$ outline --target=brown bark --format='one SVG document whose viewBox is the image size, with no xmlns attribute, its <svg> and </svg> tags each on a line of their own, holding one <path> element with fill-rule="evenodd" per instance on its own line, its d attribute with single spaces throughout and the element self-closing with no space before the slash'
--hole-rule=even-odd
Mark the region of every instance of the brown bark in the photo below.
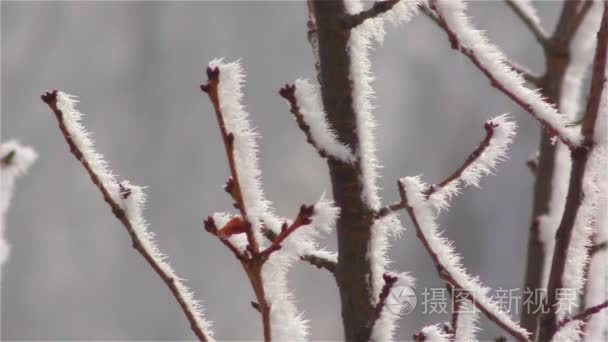
<svg viewBox="0 0 608 342">
<path fill-rule="evenodd" d="M 335 274 L 340 295 L 345 340 L 350 341 L 364 340 L 370 333 L 370 325 L 374 312 L 374 308 L 370 301 L 372 290 L 370 283 L 371 270 L 367 254 L 373 221 L 373 212 L 363 201 L 361 196 L 363 188 L 359 163 L 347 164 L 328 157 L 333 194 L 337 206 L 341 208 L 341 214 L 337 223 L 339 256 Z M 351 31 L 343 27 L 342 20 L 346 14 L 343 1 L 326 1 L 318 0 L 313 4 L 318 37 L 320 69 L 320 80 L 323 104 L 327 114 L 329 123 L 336 132 L 339 140 L 356 152 L 359 148 L 356 123 L 356 116 L 352 103 L 352 85 L 350 79 L 350 58 L 346 48 Z"/>
<path fill-rule="evenodd" d="M 563 287 L 563 277 L 571 239 L 577 214 L 585 194 L 583 190 L 583 181 L 587 171 L 587 164 L 590 154 L 594 147 L 594 133 L 603 91 L 606 84 L 606 77 L 605 73 L 607 62 L 608 34 L 608 2 L 604 1 L 602 19 L 597 37 L 597 44 L 590 90 L 581 131 L 584 137 L 584 142 L 582 146 L 572 151 L 571 156 L 573 164 L 569 182 L 569 188 L 564 213 L 557 231 L 548 288 L 547 292 L 549 312 L 542 315 L 540 322 L 539 337 L 540 341 L 550 340 L 558 330 L 557 314 L 555 305 L 557 301 L 556 290 Z"/>
<path fill-rule="evenodd" d="M 545 259 L 551 255 L 546 255 L 546 251 L 542 242 L 539 238 L 539 232 L 538 218 L 549 213 L 549 206 L 552 194 L 553 174 L 555 163 L 555 147 L 551 142 L 551 138 L 542 127 L 541 132 L 538 165 L 534 187 L 532 218 L 529 233 L 527 259 L 524 284 L 524 289 L 534 290 L 539 288 L 543 288 L 547 285 L 542 283 L 542 276 L 544 272 Z M 580 5 L 578 1 L 565 1 L 555 32 L 549 40 L 545 41 L 543 46 L 545 54 L 545 74 L 541 79 L 540 86 L 542 94 L 552 103 L 559 107 L 562 96 L 561 92 L 565 74 L 570 63 L 570 45 L 573 37 L 589 9 L 589 2 L 584 4 L 577 10 Z M 536 331 L 538 324 L 538 318 L 539 312 L 527 312 L 526 306 L 522 306 L 521 325 L 532 333 Z M 535 303 L 535 307 L 541 303 Z"/>
</svg>

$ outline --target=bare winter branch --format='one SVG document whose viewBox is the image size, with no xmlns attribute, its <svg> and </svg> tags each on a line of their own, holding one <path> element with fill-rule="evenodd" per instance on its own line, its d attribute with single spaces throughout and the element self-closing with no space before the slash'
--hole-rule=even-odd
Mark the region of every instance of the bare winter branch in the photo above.
<svg viewBox="0 0 608 342">
<path fill-rule="evenodd" d="M 548 38 L 546 33 L 536 15 L 535 10 L 530 6 L 532 6 L 529 2 L 512 0 L 505 0 L 505 2 L 522 21 L 534 36 L 540 44 L 544 46 L 546 43 Z"/>
<path fill-rule="evenodd" d="M 586 322 L 591 316 L 600 312 L 608 307 L 608 301 L 604 301 L 603 303 L 590 307 L 586 309 L 582 312 L 576 315 L 569 317 L 565 318 L 559 322 L 559 326 L 558 329 L 564 326 L 568 323 L 572 321 L 578 320 Z"/>
<path fill-rule="evenodd" d="M 432 247 L 428 237 L 425 233 L 420 221 L 417 210 L 408 201 L 408 194 L 402 182 L 399 182 L 400 192 L 403 196 L 402 200 L 413 224 L 416 230 L 417 236 L 420 240 L 433 261 L 437 270 L 439 277 L 450 284 L 455 289 L 468 293 L 474 304 L 489 319 L 512 336 L 521 341 L 529 341 L 528 336 L 519 329 L 515 329 L 512 323 L 505 320 L 505 315 L 499 314 L 493 309 L 487 306 L 487 302 L 478 297 L 481 294 L 476 291 L 472 291 L 466 287 L 453 275 L 449 267 L 443 263 L 439 256 L 439 252 Z"/>
<path fill-rule="evenodd" d="M 91 166 L 91 161 L 86 158 L 84 153 L 74 138 L 75 133 L 69 130 L 65 121 L 63 111 L 59 109 L 58 102 L 58 91 L 47 92 L 41 96 L 42 100 L 46 103 L 56 116 L 61 132 L 70 148 L 70 151 L 83 166 L 90 177 L 93 183 L 101 192 L 105 201 L 110 207 L 115 216 L 125 228 L 129 234 L 132 240 L 133 246 L 144 258 L 152 268 L 162 279 L 178 302 L 182 310 L 190 323 L 191 329 L 201 341 L 207 341 L 212 339 L 212 335 L 208 332 L 204 326 L 206 324 L 194 305 L 189 291 L 181 281 L 166 265 L 163 261 L 158 258 L 154 251 L 147 248 L 140 234 L 131 221 L 127 214 L 126 210 L 118 203 L 102 180 L 102 176 Z M 147 244 L 152 244 L 148 240 Z M 123 196 L 124 199 L 129 196 Z"/>
<path fill-rule="evenodd" d="M 463 164 L 458 167 L 452 174 L 437 184 L 430 186 L 428 190 L 424 193 L 428 200 L 432 195 L 441 190 L 451 183 L 455 182 L 462 178 L 463 174 L 474 165 L 490 146 L 496 130 L 500 125 L 491 119 L 484 124 L 484 130 L 487 132 L 485 137 L 466 159 Z M 400 202 L 384 207 L 377 212 L 377 217 L 383 217 L 395 211 L 407 208 L 402 195 L 402 199 Z"/>
<path fill-rule="evenodd" d="M 220 71 L 218 67 L 212 68 L 208 66 L 207 71 L 208 83 L 200 86 L 201 90 L 208 94 L 210 100 L 214 108 L 228 160 L 231 176 L 230 183 L 230 193 L 236 201 L 236 206 L 241 213 L 244 220 L 248 222 L 247 211 L 243 198 L 242 190 L 236 164 L 234 152 L 234 137 L 233 133 L 229 132 L 226 127 L 223 114 L 221 109 L 218 88 L 220 78 Z M 259 253 L 259 245 L 249 224 L 246 233 L 248 242 L 252 252 Z"/>
<path fill-rule="evenodd" d="M 392 288 L 397 281 L 399 277 L 388 274 L 383 275 L 384 284 L 380 292 L 378 301 L 374 309 L 374 313 L 370 322 L 370 334 L 373 330 L 374 326 L 380 317 L 384 308 L 387 299 L 389 295 Z M 369 336 L 365 339 L 365 340 L 369 339 Z"/>
<path fill-rule="evenodd" d="M 314 206 L 310 206 L 302 205 L 298 214 L 296 218 L 293 223 L 289 226 L 286 222 L 281 226 L 281 231 L 273 241 L 271 245 L 264 250 L 261 254 L 262 258 L 266 259 L 274 252 L 280 249 L 283 241 L 289 237 L 289 235 L 296 231 L 297 229 L 310 224 L 312 222 L 311 218 L 314 212 Z"/>
<path fill-rule="evenodd" d="M 572 149 L 581 145 L 580 134 L 570 130 L 561 114 L 551 104 L 547 103 L 535 92 L 523 86 L 516 73 L 512 71 L 505 58 L 494 46 L 486 45 L 481 48 L 477 44 L 475 49 L 462 41 L 462 33 L 456 32 L 454 28 L 449 25 L 444 13 L 439 10 L 438 0 L 430 0 L 430 7 L 437 19 L 437 23 L 446 33 L 453 49 L 457 50 L 470 59 L 475 66 L 490 80 L 492 86 L 501 91 L 542 124 L 549 135 L 556 136 Z M 482 39 L 479 32 L 467 27 L 470 31 L 465 32 L 469 40 Z M 449 14 L 461 21 L 467 20 L 454 10 L 454 12 Z M 481 50 L 494 56 L 480 54 Z"/>
<path fill-rule="evenodd" d="M 319 269 L 324 269 L 328 271 L 333 274 L 335 274 L 336 262 L 318 254 L 314 253 L 306 254 L 299 256 L 300 260 L 308 262 L 310 265 L 314 266 Z M 266 228 L 263 231 L 264 236 L 273 243 L 277 238 L 278 234 Z"/>
<path fill-rule="evenodd" d="M 509 65 L 514 71 L 518 73 L 529 83 L 535 86 L 539 87 L 542 85 L 543 81 L 543 75 L 536 74 L 530 70 L 529 70 L 523 66 L 516 63 L 512 61 L 505 61 L 505 63 Z"/>
<path fill-rule="evenodd" d="M 345 29 L 351 29 L 361 24 L 366 20 L 371 19 L 377 17 L 381 14 L 387 12 L 393 8 L 400 0 L 384 0 L 382 1 L 377 1 L 368 9 L 355 14 L 345 15 L 342 23 Z"/>
<path fill-rule="evenodd" d="M 594 133 L 603 93 L 606 82 L 606 75 L 608 36 L 608 2 L 604 2 L 603 16 L 597 36 L 597 46 L 595 56 L 590 90 L 581 131 L 584 137 L 584 145 L 572 151 L 571 157 L 573 163 L 564 213 L 557 231 L 554 251 L 549 279 L 548 298 L 549 312 L 541 317 L 540 339 L 551 339 L 557 331 L 556 290 L 563 287 L 563 279 L 573 232 L 576 227 L 586 223 L 575 224 L 585 196 L 583 188 L 584 184 L 584 179 L 592 171 L 587 168 L 591 153 L 595 148 Z"/>
</svg>

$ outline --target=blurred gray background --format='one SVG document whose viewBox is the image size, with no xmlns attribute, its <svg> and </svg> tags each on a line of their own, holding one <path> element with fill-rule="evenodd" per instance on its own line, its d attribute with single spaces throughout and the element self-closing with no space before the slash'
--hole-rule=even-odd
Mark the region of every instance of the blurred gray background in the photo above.
<svg viewBox="0 0 608 342">
<path fill-rule="evenodd" d="M 260 157 L 265 191 L 281 215 L 292 216 L 301 203 L 311 203 L 329 189 L 327 166 L 306 143 L 277 89 L 299 77 L 315 78 L 306 36 L 306 5 L 299 2 L 1 2 L 1 83 L 2 141 L 13 137 L 36 148 L 41 156 L 27 177 L 21 179 L 7 219 L 8 239 L 13 245 L 12 255 L 2 272 L 2 338 L 8 340 L 187 340 L 193 338 L 185 319 L 165 286 L 131 247 L 129 239 L 67 147 L 52 115 L 38 97 L 46 89 L 60 89 L 80 96 L 85 126 L 93 132 L 98 148 L 120 176 L 147 187 L 149 198 L 146 214 L 160 246 L 206 307 L 208 318 L 214 321 L 218 340 L 249 340 L 261 338 L 261 322 L 249 303 L 254 297 L 245 275 L 234 257 L 202 228 L 202 219 L 213 212 L 229 210 L 231 203 L 221 187 L 229 174 L 216 124 L 208 99 L 198 89 L 207 62 L 214 57 L 241 58 L 248 74 L 244 100 L 262 137 Z M 501 94 L 463 57 L 451 49 L 445 35 L 421 15 L 402 28 L 390 28 L 384 44 L 372 53 L 376 81 L 379 155 L 383 167 L 381 183 L 385 203 L 398 199 L 394 181 L 401 176 L 423 174 L 428 182 L 438 181 L 463 160 L 483 135 L 482 124 L 486 118 L 512 111 L 520 126 L 509 162 L 501 164 L 497 175 L 483 179 L 483 191 L 466 190 L 440 219 L 471 271 L 493 288 L 518 288 L 522 285 L 533 179 L 524 162 L 537 149 L 538 125 Z M 339 340 L 342 336 L 338 292 L 331 276 L 302 262 L 292 269 L 289 277 L 300 308 L 311 321 L 312 340 Z M 543 67 L 541 49 L 504 3 L 475 1 L 469 5 L 474 24 L 483 29 L 514 60 L 540 72 Z M 395 270 L 410 271 L 418 278 L 419 295 L 424 287 L 443 287 L 406 217 L 402 218 L 409 231 L 394 242 L 390 256 Z M 401 319 L 397 337 L 407 339 L 422 326 L 446 320 L 447 316 L 423 315 L 419 309 Z M 537 5 L 548 31 L 552 30 L 561 7 L 559 2 L 541 2 Z M 482 339 L 492 339 L 500 332 L 484 319 Z M 322 243 L 334 249 L 334 235 Z"/>
</svg>

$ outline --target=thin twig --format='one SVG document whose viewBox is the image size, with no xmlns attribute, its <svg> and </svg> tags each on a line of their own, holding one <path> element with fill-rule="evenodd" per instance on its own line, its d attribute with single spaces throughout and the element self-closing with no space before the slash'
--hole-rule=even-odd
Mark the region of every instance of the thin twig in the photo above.
<svg viewBox="0 0 608 342">
<path fill-rule="evenodd" d="M 563 327 L 568 323 L 577 320 L 587 322 L 591 316 L 600 312 L 608 307 L 608 301 L 604 301 L 603 303 L 590 307 L 586 309 L 582 312 L 576 315 L 562 319 L 559 324 L 559 328 Z"/>
<path fill-rule="evenodd" d="M 306 225 L 308 225 L 312 222 L 311 218 L 314 212 L 314 206 L 310 205 L 311 206 L 302 205 L 298 214 L 294 222 L 289 226 L 286 222 L 282 226 L 281 231 L 274 240 L 271 245 L 262 252 L 261 253 L 262 259 L 268 259 L 272 253 L 280 249 L 282 244 L 287 237 L 298 229 Z"/>
<path fill-rule="evenodd" d="M 42 100 L 46 103 L 56 116 L 61 132 L 69 146 L 70 151 L 83 166 L 90 177 L 93 183 L 101 192 L 105 201 L 110 207 L 114 215 L 121 223 L 125 228 L 132 240 L 132 247 L 139 252 L 153 269 L 162 279 L 178 302 L 182 310 L 190 323 L 190 327 L 200 341 L 206 341 L 209 339 L 203 328 L 198 323 L 193 312 L 191 311 L 186 302 L 185 296 L 177 285 L 175 279 L 166 273 L 149 252 L 144 248 L 140 239 L 132 224 L 123 208 L 112 198 L 109 191 L 100 179 L 100 177 L 91 167 L 88 160 L 84 157 L 83 153 L 73 139 L 65 124 L 62 111 L 58 108 L 57 101 L 58 91 L 47 92 L 41 96 Z"/>
<path fill-rule="evenodd" d="M 543 81 L 543 76 L 534 73 L 523 66 L 520 65 L 512 61 L 505 61 L 514 71 L 522 75 L 523 78 L 529 83 L 535 86 L 541 87 L 540 86 L 542 85 Z"/>
<path fill-rule="evenodd" d="M 363 23 L 366 20 L 374 18 L 392 9 L 400 0 L 385 0 L 381 1 L 377 1 L 368 9 L 355 14 L 346 15 L 342 21 L 343 27 L 346 29 L 352 29 Z"/>
<path fill-rule="evenodd" d="M 219 92 L 220 72 L 218 67 L 212 68 L 208 66 L 207 71 L 208 83 L 200 86 L 200 89 L 207 94 L 214 108 L 228 160 L 231 176 L 225 187 L 226 191 L 230 193 L 235 201 L 235 205 L 240 212 L 245 225 L 244 228 L 248 243 L 247 250 L 241 253 L 226 238 L 219 238 L 235 255 L 240 262 L 247 274 L 256 296 L 262 318 L 264 341 L 271 341 L 270 303 L 266 299 L 264 284 L 262 278 L 262 268 L 266 260 L 262 255 L 251 224 L 248 219 L 246 207 L 243 199 L 241 186 L 234 154 L 234 148 L 235 138 L 232 132 L 228 132 L 225 124 L 223 115 L 220 104 Z M 208 231 L 217 236 L 217 228 L 210 225 L 209 218 L 206 222 L 206 227 L 209 226 Z"/>
<path fill-rule="evenodd" d="M 218 67 L 214 68 L 208 67 L 207 69 L 208 83 L 200 86 L 203 92 L 207 93 L 209 98 L 213 105 L 228 159 L 231 176 L 231 192 L 242 215 L 244 221 L 248 221 L 247 210 L 242 195 L 242 189 L 241 187 L 234 155 L 234 136 L 232 132 L 228 132 L 226 127 L 221 109 L 218 89 L 220 72 Z M 259 253 L 259 246 L 252 229 L 247 229 L 246 233 L 249 245 L 254 253 Z"/>
<path fill-rule="evenodd" d="M 319 269 L 324 269 L 335 275 L 335 272 L 337 264 L 336 262 L 320 256 L 313 253 L 314 254 L 305 254 L 300 256 L 300 260 L 305 261 Z M 278 234 L 267 228 L 263 228 L 262 231 L 263 235 L 270 241 L 273 242 L 278 238 Z"/>
<path fill-rule="evenodd" d="M 315 141 L 310 130 L 310 126 L 306 122 L 303 115 L 300 110 L 295 93 L 295 85 L 286 84 L 284 87 L 279 90 L 279 94 L 289 102 L 290 106 L 290 111 L 295 117 L 297 123 L 299 127 L 305 135 L 308 143 L 315 148 L 315 149 L 322 158 L 327 158 L 328 156 L 327 152 Z"/>
<path fill-rule="evenodd" d="M 520 6 L 518 2 L 511 0 L 505 0 L 505 2 L 522 21 L 534 36 L 539 43 L 543 46 L 547 43 L 548 38 L 546 33 L 542 26 L 538 23 L 525 12 Z"/>
<path fill-rule="evenodd" d="M 493 74 L 488 68 L 481 63 L 478 57 L 471 49 L 463 47 L 457 35 L 448 25 L 444 18 L 437 12 L 435 0 L 430 0 L 430 5 L 437 19 L 437 23 L 446 33 L 453 49 L 460 51 L 465 56 L 470 59 L 475 66 L 490 80 L 492 86 L 499 90 L 539 121 L 549 135 L 556 136 L 566 144 L 571 149 L 575 149 L 578 145 L 576 142 L 572 141 L 567 137 L 560 133 L 559 128 L 542 117 L 528 104 L 525 101 L 510 90 L 501 82 Z"/>
<path fill-rule="evenodd" d="M 392 288 L 398 279 L 399 277 L 384 273 L 383 276 L 384 284 L 379 295 L 378 301 L 375 307 L 374 306 L 374 311 L 371 319 L 369 324 L 370 326 L 369 332 L 371 333 L 375 325 L 379 318 L 380 318 L 388 297 Z M 368 340 L 370 336 L 366 336 L 368 337 L 363 340 Z"/>
<path fill-rule="evenodd" d="M 439 183 L 431 186 L 429 188 L 425 193 L 427 199 L 433 194 L 454 180 L 460 178 L 463 172 L 480 157 L 490 144 L 490 142 L 494 134 L 494 130 L 497 126 L 491 122 L 485 122 L 484 127 L 486 132 L 486 136 L 470 154 L 462 165 L 461 165 L 448 177 Z M 377 219 L 383 217 L 395 211 L 407 208 L 403 198 L 400 202 L 381 208 L 376 215 Z"/>
<path fill-rule="evenodd" d="M 403 185 L 399 181 L 399 191 L 402 196 L 402 200 L 413 224 L 414 224 L 417 234 L 416 234 L 433 261 L 436 269 L 440 278 L 450 284 L 453 288 L 463 292 L 470 296 L 472 303 L 481 311 L 486 315 L 486 317 L 519 341 L 529 341 L 528 337 L 513 329 L 488 308 L 477 300 L 476 294 L 463 287 L 453 276 L 447 268 L 442 264 L 436 251 L 433 250 L 420 224 L 416 213 L 413 207 L 408 204 L 407 195 Z"/>
<path fill-rule="evenodd" d="M 322 268 L 326 270 L 335 275 L 336 267 L 337 266 L 336 262 L 316 255 L 314 254 L 308 254 L 300 256 L 300 259 L 307 262 L 312 265 L 320 269 Z"/>
<path fill-rule="evenodd" d="M 450 284 L 448 284 L 447 287 L 451 295 L 453 303 L 452 313 L 451 320 L 451 328 L 448 332 L 452 337 L 450 338 L 454 341 L 455 341 L 456 333 L 457 332 L 460 309 L 462 305 L 462 299 L 456 297 L 453 292 L 452 288 Z"/>
<path fill-rule="evenodd" d="M 219 229 L 217 227 L 213 218 L 210 215 L 204 222 L 204 226 L 206 231 L 217 237 L 235 256 L 239 260 L 243 260 L 248 257 L 242 252 L 231 242 L 225 237 L 223 237 L 218 234 Z"/>
</svg>

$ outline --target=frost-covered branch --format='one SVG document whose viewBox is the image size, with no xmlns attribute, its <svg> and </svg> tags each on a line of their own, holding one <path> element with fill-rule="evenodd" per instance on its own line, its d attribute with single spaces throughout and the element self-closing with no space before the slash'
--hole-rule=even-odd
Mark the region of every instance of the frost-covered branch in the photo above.
<svg viewBox="0 0 608 342">
<path fill-rule="evenodd" d="M 518 73 L 529 83 L 535 86 L 541 86 L 542 84 L 543 78 L 544 76 L 535 73 L 523 66 L 516 63 L 512 61 L 507 61 L 506 59 L 505 63 L 509 65 L 514 71 Z"/>
<path fill-rule="evenodd" d="M 472 302 L 468 299 L 461 299 L 456 302 L 455 305 L 452 322 L 454 336 L 453 341 L 458 342 L 469 342 L 476 341 L 475 333 L 480 329 L 477 326 L 479 319 L 479 314 Z"/>
<path fill-rule="evenodd" d="M 570 272 L 574 272 L 577 268 L 584 269 L 584 265 L 589 255 L 587 249 L 581 250 L 581 245 L 587 245 L 589 238 L 589 220 L 595 216 L 596 204 L 593 198 L 600 189 L 596 183 L 598 175 L 603 174 L 606 160 L 606 139 L 597 139 L 596 134 L 601 136 L 604 132 L 596 132 L 596 125 L 601 112 L 604 117 L 608 114 L 605 104 L 606 86 L 608 31 L 608 2 L 604 2 L 602 18 L 597 36 L 597 46 L 594 59 L 593 72 L 587 105 L 582 123 L 581 132 L 584 137 L 584 145 L 572 151 L 571 155 L 572 163 L 572 171 L 570 175 L 568 194 L 566 200 L 564 212 L 557 230 L 548 287 L 548 300 L 549 312 L 541 317 L 540 334 L 540 339 L 551 339 L 556 332 L 559 316 L 557 304 L 559 300 L 556 291 L 572 281 L 576 287 L 583 284 L 581 276 L 575 276 L 573 280 L 564 276 Z"/>
<path fill-rule="evenodd" d="M 427 199 L 433 202 L 437 209 L 442 209 L 447 207 L 450 199 L 459 193 L 461 184 L 478 186 L 481 176 L 491 174 L 495 168 L 496 163 L 506 158 L 506 152 L 515 134 L 516 123 L 509 120 L 508 114 L 504 114 L 487 121 L 484 125 L 486 136 L 466 159 L 464 163 L 460 166 L 448 177 L 437 184 L 431 186 L 424 192 Z M 403 199 L 401 201 L 392 205 L 384 207 L 378 212 L 378 216 L 382 217 L 396 210 L 405 209 L 406 205 Z"/>
<path fill-rule="evenodd" d="M 548 38 L 546 33 L 541 23 L 540 19 L 536 10 L 534 6 L 530 0 L 505 0 L 506 3 L 513 11 L 522 21 L 534 36 L 541 45 L 545 45 Z"/>
<path fill-rule="evenodd" d="M 452 336 L 444 331 L 445 330 L 437 325 L 432 325 L 430 326 L 424 327 L 421 331 L 413 335 L 413 340 L 416 342 L 451 342 Z"/>
<path fill-rule="evenodd" d="M 313 206 L 303 205 L 297 217 L 292 221 L 277 217 L 272 213 L 270 201 L 266 200 L 261 185 L 261 173 L 258 167 L 257 146 L 256 135 L 249 121 L 249 115 L 242 104 L 242 84 L 245 80 L 240 62 L 224 63 L 221 59 L 210 62 L 207 70 L 208 82 L 200 87 L 208 95 L 214 108 L 226 150 L 231 176 L 225 189 L 233 198 L 240 215 L 217 213 L 206 220 L 206 229 L 219 238 L 239 260 L 249 279 L 256 296 L 255 308 L 261 313 L 265 340 L 304 340 L 308 333 L 307 324 L 300 313 L 296 311 L 291 294 L 287 288 L 286 272 L 293 261 L 311 256 L 316 256 L 311 261 L 319 264 L 320 258 L 327 259 L 328 264 L 335 255 L 318 249 L 315 237 L 324 231 L 328 231 L 334 226 L 340 210 L 323 195 Z M 274 236 L 269 242 L 262 238 L 265 236 Z"/>
<path fill-rule="evenodd" d="M 505 158 L 507 148 L 514 134 L 515 124 L 509 120 L 505 114 L 485 122 L 486 137 L 464 163 L 453 174 L 437 185 L 429 186 L 421 182 L 420 177 L 408 177 L 400 180 L 398 184 L 401 202 L 388 210 L 392 210 L 397 207 L 406 209 L 417 231 L 417 235 L 434 262 L 440 277 L 455 289 L 466 293 L 471 302 L 491 320 L 513 336 L 521 340 L 528 340 L 528 332 L 512 320 L 488 295 L 488 289 L 484 287 L 474 278 L 467 274 L 448 240 L 440 234 L 436 221 L 435 212 L 448 206 L 449 199 L 459 193 L 461 184 L 477 186 L 481 176 L 491 173 L 494 169 L 497 162 Z"/>
<path fill-rule="evenodd" d="M 319 269 L 324 269 L 328 271 L 334 275 L 337 263 L 337 256 L 335 252 L 331 252 L 324 250 L 313 250 L 306 254 L 302 254 L 299 256 L 300 260 L 305 261 Z M 263 229 L 263 233 L 266 238 L 272 242 L 276 240 L 279 234 L 278 234 L 268 228 Z"/>
<path fill-rule="evenodd" d="M 14 191 L 16 180 L 28 172 L 27 171 L 37 159 L 37 153 L 30 147 L 22 145 L 16 141 L 12 140 L 0 144 L 0 268 L 7 261 L 10 253 L 10 246 L 4 237 L 6 216 Z"/>
<path fill-rule="evenodd" d="M 567 125 L 567 121 L 562 114 L 558 112 L 554 106 L 544 100 L 538 91 L 527 88 L 524 84 L 524 78 L 510 67 L 504 54 L 495 46 L 489 43 L 483 33 L 472 27 L 465 13 L 465 3 L 460 0 L 429 0 L 430 7 L 436 14 L 439 26 L 446 32 L 453 48 L 457 50 L 470 59 L 477 68 L 491 81 L 491 85 L 501 91 L 541 123 L 550 136 L 556 136 L 572 149 L 582 145 L 582 136 L 577 130 Z"/>
<path fill-rule="evenodd" d="M 290 103 L 290 112 L 294 115 L 299 128 L 306 134 L 307 142 L 315 148 L 321 157 L 326 158 L 328 156 L 347 163 L 351 163 L 355 162 L 355 158 L 350 148 L 338 141 L 335 133 L 329 126 L 322 105 L 321 97 L 319 91 L 319 86 L 312 84 L 306 80 L 298 79 L 294 85 L 285 85 L 278 93 Z"/>
<path fill-rule="evenodd" d="M 430 188 L 417 177 L 407 177 L 399 180 L 399 188 L 408 213 L 416 229 L 417 235 L 432 259 L 434 263 L 440 278 L 447 282 L 455 289 L 467 293 L 474 305 L 492 321 L 511 335 L 519 340 L 528 340 L 529 332 L 522 328 L 505 312 L 499 306 L 488 294 L 489 289 L 485 287 L 474 277 L 467 274 L 461 262 L 461 258 L 455 253 L 451 244 L 439 231 L 434 212 L 434 204 L 426 198 L 425 194 Z"/>
<path fill-rule="evenodd" d="M 376 1 L 371 7 L 366 10 L 361 11 L 357 13 L 353 14 L 346 15 L 343 19 L 343 24 L 346 29 L 351 29 L 361 24 L 366 20 L 377 17 L 382 14 L 392 9 L 395 5 L 402 0 L 384 0 L 382 1 Z"/>
<path fill-rule="evenodd" d="M 381 316 L 388 297 L 392 288 L 394 287 L 400 277 L 387 273 L 383 275 L 384 284 L 379 294 L 378 300 L 374 308 L 372 319 L 370 321 L 370 335 L 374 328 L 378 320 Z M 369 335 L 368 337 L 363 340 L 369 340 Z"/>
<path fill-rule="evenodd" d="M 254 253 L 259 253 L 258 239 L 255 235 L 252 221 L 260 220 L 257 215 L 265 210 L 267 203 L 261 199 L 261 191 L 259 181 L 259 172 L 255 155 L 257 147 L 254 137 L 254 133 L 248 122 L 244 119 L 245 113 L 240 102 L 242 95 L 239 88 L 242 81 L 242 76 L 240 70 L 240 65 L 236 64 L 231 73 L 226 77 L 222 74 L 223 82 L 220 88 L 220 71 L 218 66 L 213 67 L 210 65 L 219 63 L 212 62 L 207 69 L 208 83 L 201 85 L 201 90 L 207 93 L 215 111 L 229 165 L 231 176 L 227 184 L 226 189 L 232 196 L 235 201 L 235 206 L 241 213 L 243 220 L 249 223 L 244 226 L 250 250 Z M 224 112 L 234 111 L 234 114 L 226 118 Z M 254 211 L 253 217 L 248 217 L 248 210 Z M 220 95 L 225 96 L 224 102 L 220 103 Z M 240 182 L 244 182 L 247 188 L 243 189 Z M 234 132 L 228 130 L 227 126 L 231 126 Z M 226 123 L 227 119 L 232 121 Z M 240 141 L 235 142 L 236 138 Z"/>
<path fill-rule="evenodd" d="M 603 303 L 590 307 L 586 309 L 582 312 L 573 316 L 562 319 L 559 324 L 560 328 L 572 321 L 578 320 L 582 321 L 586 321 L 591 318 L 591 316 L 596 314 L 607 308 L 608 308 L 608 301 L 603 302 Z"/>
<path fill-rule="evenodd" d="M 281 227 L 281 230 L 270 246 L 269 246 L 263 251 L 261 253 L 262 258 L 266 259 L 269 258 L 272 253 L 280 249 L 281 249 L 283 241 L 299 228 L 308 225 L 312 224 L 312 219 L 314 212 L 314 206 L 302 205 L 298 214 L 295 220 L 290 224 L 285 221 Z"/>
<path fill-rule="evenodd" d="M 153 239 L 153 233 L 148 230 L 148 225 L 142 215 L 143 205 L 145 199 L 140 187 L 134 186 L 126 181 L 119 182 L 108 168 L 107 163 L 100 154 L 95 151 L 92 140 L 80 122 L 82 115 L 75 107 L 77 102 L 74 97 L 58 91 L 51 91 L 41 96 L 42 100 L 46 103 L 56 116 L 61 132 L 69 146 L 71 152 L 83 166 L 94 184 L 101 192 L 105 201 L 110 207 L 113 213 L 130 235 L 134 248 L 140 253 L 152 268 L 161 278 L 176 299 L 187 318 L 193 331 L 201 341 L 213 340 L 213 333 L 211 329 L 211 323 L 206 320 L 203 314 L 203 310 L 198 301 L 194 300 L 192 293 L 178 276 L 166 260 L 166 256 L 161 253 Z"/>
</svg>

